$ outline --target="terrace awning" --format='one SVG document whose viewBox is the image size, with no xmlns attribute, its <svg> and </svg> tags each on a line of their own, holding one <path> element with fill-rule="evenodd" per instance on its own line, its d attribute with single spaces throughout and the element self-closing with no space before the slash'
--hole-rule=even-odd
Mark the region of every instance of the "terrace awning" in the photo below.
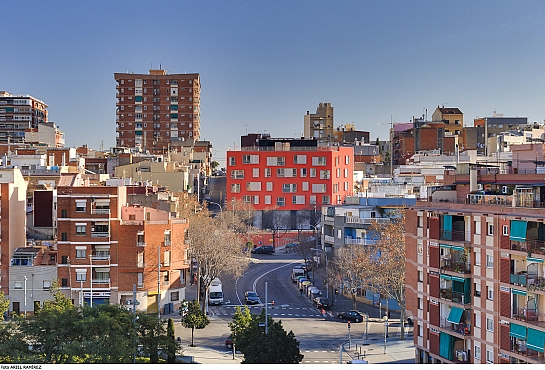
<svg viewBox="0 0 545 370">
<path fill-rule="evenodd" d="M 543 332 L 530 328 L 528 328 L 527 341 L 527 348 L 529 348 L 543 353 L 544 352 L 545 342 L 545 332 Z"/>
<path fill-rule="evenodd" d="M 456 324 L 460 323 L 461 318 L 464 311 L 463 309 L 456 307 L 453 306 L 447 319 L 447 321 L 452 323 Z"/>
<path fill-rule="evenodd" d="M 527 221 L 515 220 L 511 220 L 510 229 L 510 240 L 523 242 L 526 241 L 527 225 Z"/>
<path fill-rule="evenodd" d="M 527 328 L 518 324 L 510 323 L 510 336 L 514 337 L 519 339 L 526 340 L 527 334 Z"/>
</svg>

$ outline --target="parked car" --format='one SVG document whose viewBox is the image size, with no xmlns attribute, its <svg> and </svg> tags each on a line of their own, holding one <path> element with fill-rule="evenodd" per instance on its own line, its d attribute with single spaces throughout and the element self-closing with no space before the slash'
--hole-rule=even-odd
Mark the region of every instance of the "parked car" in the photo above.
<svg viewBox="0 0 545 370">
<path fill-rule="evenodd" d="M 364 320 L 364 315 L 359 312 L 354 310 L 350 310 L 352 311 L 341 312 L 337 314 L 337 317 L 343 320 L 345 320 L 356 323 L 361 322 Z"/>
<path fill-rule="evenodd" d="M 267 254 L 272 255 L 275 251 L 274 247 L 272 246 L 260 246 L 253 249 L 252 249 L 251 253 L 256 254 Z"/>
<path fill-rule="evenodd" d="M 230 349 L 234 348 L 233 347 L 232 337 L 230 336 L 226 339 L 225 343 L 226 347 Z"/>
<path fill-rule="evenodd" d="M 259 304 L 260 302 L 259 298 L 256 292 L 251 291 L 247 291 L 246 293 L 245 291 L 245 303 L 248 304 Z"/>
<path fill-rule="evenodd" d="M 328 299 L 324 297 L 315 297 L 313 301 L 313 305 L 317 307 L 319 309 L 329 309 L 330 307 L 330 303 Z"/>
</svg>

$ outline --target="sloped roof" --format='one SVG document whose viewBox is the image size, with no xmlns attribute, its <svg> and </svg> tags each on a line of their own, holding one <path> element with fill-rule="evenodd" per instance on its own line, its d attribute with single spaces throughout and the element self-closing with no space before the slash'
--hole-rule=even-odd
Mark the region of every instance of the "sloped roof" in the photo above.
<svg viewBox="0 0 545 370">
<path fill-rule="evenodd" d="M 438 106 L 439 111 L 443 114 L 463 114 L 459 108 L 458 108 L 439 107 Z"/>
</svg>

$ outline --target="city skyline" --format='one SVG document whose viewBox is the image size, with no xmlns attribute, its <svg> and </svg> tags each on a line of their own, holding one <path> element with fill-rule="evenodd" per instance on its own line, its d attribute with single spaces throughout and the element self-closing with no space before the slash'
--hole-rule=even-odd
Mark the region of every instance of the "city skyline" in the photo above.
<svg viewBox="0 0 545 370">
<path fill-rule="evenodd" d="M 335 127 L 353 122 L 358 130 L 369 131 L 371 140 L 388 138 L 389 122 L 407 122 L 426 113 L 429 119 L 437 106 L 458 107 L 464 114 L 464 126 L 473 126 L 473 118 L 493 115 L 495 111 L 506 116 L 525 116 L 531 122 L 543 122 L 545 115 L 542 100 L 545 77 L 540 63 L 544 56 L 543 43 L 544 37 L 539 18 L 545 7 L 545 3 L 537 1 L 510 2 L 506 1 L 459 2 L 346 1 L 336 5 L 323 1 L 293 3 L 288 1 L 260 2 L 243 1 L 219 2 L 158 1 L 151 6 L 144 1 L 45 4 L 37 1 L 4 3 L 2 21 L 5 31 L 0 89 L 16 95 L 31 95 L 49 105 L 49 120 L 55 122 L 65 134 L 66 146 L 87 145 L 93 149 L 115 147 L 115 111 L 116 105 L 114 72 L 147 73 L 149 69 L 164 68 L 170 73 L 199 73 L 201 77 L 201 139 L 211 141 L 216 159 L 225 166 L 225 151 L 240 146 L 240 136 L 249 133 L 267 133 L 274 137 L 298 137 L 303 135 L 303 118 L 307 111 L 314 113 L 320 102 L 330 102 L 334 108 Z"/>
</svg>

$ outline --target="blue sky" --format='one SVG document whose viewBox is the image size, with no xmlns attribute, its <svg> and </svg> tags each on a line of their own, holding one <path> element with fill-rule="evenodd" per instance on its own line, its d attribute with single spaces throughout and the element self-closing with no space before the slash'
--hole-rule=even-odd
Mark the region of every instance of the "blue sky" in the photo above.
<svg viewBox="0 0 545 370">
<path fill-rule="evenodd" d="M 369 131 L 372 138 L 386 139 L 390 121 L 407 122 L 427 109 L 429 118 L 438 105 L 457 107 L 464 113 L 465 124 L 471 126 L 475 117 L 491 116 L 494 111 L 509 116 L 525 116 L 531 121 L 544 122 L 545 52 L 544 1 L 440 1 L 436 0 L 408 1 L 214 1 L 29 1 L 3 1 L 0 17 L 2 47 L 0 55 L 0 89 L 16 94 L 29 94 L 49 104 L 49 117 L 65 132 L 66 146 L 87 144 L 97 150 L 103 142 L 105 150 L 115 144 L 115 72 L 147 73 L 150 68 L 162 67 L 172 73 L 200 73 L 202 86 L 201 99 L 201 137 L 213 143 L 216 157 L 223 165 L 226 149 L 239 146 L 241 134 L 264 131 L 274 137 L 296 137 L 303 133 L 303 117 L 307 111 L 314 113 L 319 102 L 331 102 L 334 108 L 335 126 L 353 122 L 357 129 Z"/>
</svg>

